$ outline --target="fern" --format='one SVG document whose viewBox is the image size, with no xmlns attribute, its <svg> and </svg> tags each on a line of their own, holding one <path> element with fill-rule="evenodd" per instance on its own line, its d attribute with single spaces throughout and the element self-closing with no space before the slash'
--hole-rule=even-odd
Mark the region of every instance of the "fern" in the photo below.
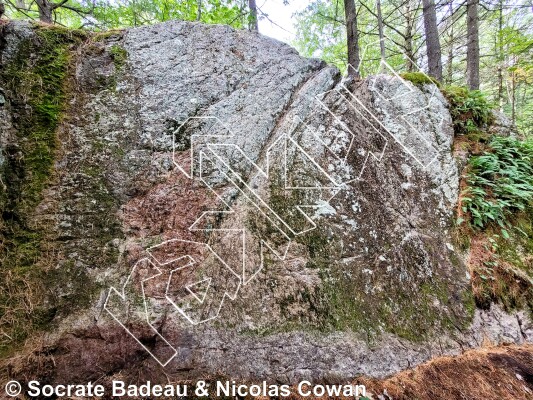
<svg viewBox="0 0 533 400">
<path fill-rule="evenodd" d="M 480 91 L 470 91 L 464 87 L 452 86 L 448 86 L 441 89 L 444 95 L 447 99 L 450 105 L 450 112 L 454 126 L 454 130 L 456 134 L 467 134 L 480 131 L 482 128 L 491 123 L 493 118 L 491 105 Z"/>
<path fill-rule="evenodd" d="M 523 141 L 513 138 L 493 137 L 490 142 L 488 151 L 481 155 L 472 157 L 469 162 L 469 171 L 466 176 L 467 188 L 463 191 L 462 206 L 462 211 L 470 217 L 470 224 L 474 227 L 482 229 L 491 224 L 495 224 L 504 229 L 509 225 L 508 218 L 511 213 L 530 209 L 533 199 L 533 141 L 529 140 Z"/>
</svg>

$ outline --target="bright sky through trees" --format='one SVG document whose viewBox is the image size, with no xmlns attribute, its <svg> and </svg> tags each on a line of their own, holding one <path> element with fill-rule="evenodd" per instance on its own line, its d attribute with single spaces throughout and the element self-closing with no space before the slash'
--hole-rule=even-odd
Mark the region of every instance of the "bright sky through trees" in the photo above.
<svg viewBox="0 0 533 400">
<path fill-rule="evenodd" d="M 283 0 L 260 0 L 257 4 L 262 13 L 266 14 L 268 17 L 262 17 L 260 12 L 259 31 L 263 34 L 288 43 L 295 39 L 296 33 L 294 13 L 301 11 L 310 4 L 308 0 L 290 0 L 288 4 L 284 5 Z"/>
</svg>

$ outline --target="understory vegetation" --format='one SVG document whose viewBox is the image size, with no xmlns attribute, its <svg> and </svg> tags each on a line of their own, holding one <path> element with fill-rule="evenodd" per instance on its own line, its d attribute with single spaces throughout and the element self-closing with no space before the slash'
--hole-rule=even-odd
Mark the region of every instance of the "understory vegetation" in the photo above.
<svg viewBox="0 0 533 400">
<path fill-rule="evenodd" d="M 463 193 L 462 206 L 462 211 L 468 213 L 472 227 L 483 229 L 489 225 L 494 224 L 501 228 L 502 236 L 509 238 L 507 228 L 511 227 L 513 216 L 518 212 L 529 212 L 533 198 L 533 140 L 520 140 L 516 138 L 493 136 L 487 144 L 487 149 L 482 154 L 473 156 L 469 161 L 469 167 L 466 177 L 467 186 Z"/>
<path fill-rule="evenodd" d="M 474 294 L 478 307 L 489 308 L 492 302 L 500 303 L 506 310 L 527 309 L 533 316 L 533 267 L 531 259 L 533 252 L 533 166 L 533 144 L 531 140 L 520 140 L 515 138 L 494 136 L 488 142 L 484 152 L 471 158 L 464 178 L 467 185 L 462 193 L 461 211 L 467 218 L 471 231 L 470 256 L 469 260 Z"/>
<path fill-rule="evenodd" d="M 506 229 L 510 227 L 517 212 L 529 212 L 532 205 L 533 197 L 533 139 L 510 136 L 502 136 L 488 133 L 488 128 L 494 121 L 492 106 L 479 91 L 471 91 L 462 87 L 449 86 L 440 88 L 448 101 L 457 142 L 469 153 L 468 163 L 463 173 L 463 187 L 457 225 L 466 223 L 473 229 L 482 230 L 491 227 L 499 227 L 504 237 L 510 237 Z"/>
<path fill-rule="evenodd" d="M 487 100 L 483 93 L 478 90 L 469 90 L 464 87 L 450 85 L 441 88 L 442 92 L 448 101 L 450 106 L 450 113 L 452 118 L 455 134 L 468 134 L 483 131 L 488 125 L 492 123 L 494 118 L 492 112 L 493 107 Z"/>
<path fill-rule="evenodd" d="M 408 72 L 399 74 L 401 78 L 410 82 L 419 87 L 428 84 L 436 84 L 449 103 L 449 110 L 452 118 L 455 135 L 458 135 L 483 132 L 494 121 L 493 110 L 494 106 L 489 102 L 484 94 L 478 90 L 468 90 L 465 86 L 445 85 L 433 78 L 421 72 Z"/>
<path fill-rule="evenodd" d="M 491 134 L 488 129 L 493 120 L 491 106 L 479 92 L 454 87 L 442 89 L 449 102 L 457 143 L 470 154 L 462 175 L 461 193 L 457 221 L 459 233 L 469 252 L 468 265 L 470 269 L 473 294 L 478 308 L 489 309 L 492 303 L 500 303 L 506 310 L 525 309 L 533 316 L 533 267 L 531 259 L 533 252 L 533 139 Z"/>
</svg>

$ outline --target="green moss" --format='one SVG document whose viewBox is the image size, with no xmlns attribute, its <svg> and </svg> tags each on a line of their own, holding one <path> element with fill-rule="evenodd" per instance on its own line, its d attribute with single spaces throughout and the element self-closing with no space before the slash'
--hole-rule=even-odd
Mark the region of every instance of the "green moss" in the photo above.
<svg viewBox="0 0 533 400">
<path fill-rule="evenodd" d="M 533 317 L 533 221 L 533 211 L 529 211 L 515 216 L 512 227 L 509 231 L 509 238 L 502 235 L 495 235 L 496 243 L 492 246 L 495 252 L 493 265 L 489 265 L 487 269 L 492 272 L 498 282 L 492 282 L 488 273 L 488 279 L 484 282 L 491 301 L 499 302 L 507 310 L 523 309 L 528 311 L 531 317 Z"/>
<path fill-rule="evenodd" d="M 113 44 L 110 48 L 109 50 L 113 60 L 116 70 L 119 71 L 123 69 L 125 65 L 128 58 L 128 52 L 118 44 Z"/>
<path fill-rule="evenodd" d="M 473 319 L 475 314 L 476 307 L 475 298 L 471 288 L 466 288 L 462 294 L 462 302 L 468 314 L 468 319 L 469 321 Z M 467 328 L 467 324 L 463 324 L 463 327 Z"/>
<path fill-rule="evenodd" d="M 33 208 L 40 199 L 40 194 L 46 183 L 52 166 L 57 143 L 55 132 L 64 103 L 64 90 L 63 86 L 69 60 L 68 47 L 61 41 L 66 40 L 61 34 L 58 38 L 50 34 L 56 30 L 46 29 L 40 29 L 36 31 L 39 43 L 24 43 L 15 61 L 2 73 L 4 80 L 10 83 L 8 89 L 18 96 L 16 107 L 21 109 L 22 113 L 19 117 L 18 123 L 22 148 L 18 165 L 7 165 L 13 170 L 4 172 L 8 174 L 19 175 L 14 180 L 17 184 L 17 188 L 12 188 L 7 197 L 10 203 L 7 208 L 20 208 L 21 205 L 28 209 Z M 36 46 L 40 47 L 38 59 L 32 59 L 32 52 Z M 27 105 L 29 110 L 22 109 Z M 19 202 L 13 196 L 18 196 Z"/>
<path fill-rule="evenodd" d="M 489 124 L 493 122 L 492 105 L 486 99 L 482 92 L 478 91 L 471 91 L 464 87 L 454 86 L 441 87 L 441 91 L 448 101 L 450 108 L 450 113 L 453 121 L 454 131 L 456 135 L 463 134 L 467 134 L 473 132 L 483 131 Z"/>
<path fill-rule="evenodd" d="M 438 332 L 447 331 L 458 325 L 467 325 L 471 318 L 463 315 L 456 316 L 450 311 L 444 312 L 434 305 L 436 300 L 445 307 L 453 306 L 446 283 L 435 279 L 428 280 L 420 284 L 418 288 L 400 285 L 387 288 L 386 292 L 379 292 L 372 295 L 363 292 L 354 285 L 357 280 L 343 278 L 339 271 L 333 273 L 324 282 L 322 291 L 323 303 L 328 305 L 324 311 L 324 316 L 328 319 L 326 323 L 332 330 L 347 330 L 364 333 L 368 341 L 372 342 L 383 332 L 392 333 L 402 338 L 415 342 L 420 342 L 429 339 Z M 468 301 L 468 307 L 472 306 Z"/>
<path fill-rule="evenodd" d="M 283 322 L 275 326 L 262 327 L 251 333 L 264 335 L 276 332 L 302 329 L 319 333 L 338 331 L 350 331 L 363 334 L 370 343 L 385 331 L 416 342 L 430 339 L 433 335 L 469 324 L 473 315 L 474 304 L 471 291 L 457 286 L 454 281 L 444 276 L 420 278 L 415 270 L 417 262 L 422 266 L 426 261 L 426 256 L 416 246 L 399 248 L 405 258 L 414 264 L 405 272 L 409 275 L 404 282 L 400 279 L 386 280 L 381 268 L 374 269 L 372 276 L 361 270 L 361 265 L 351 266 L 335 262 L 343 249 L 337 248 L 339 241 L 333 239 L 326 228 L 320 226 L 303 234 L 290 237 L 293 241 L 305 247 L 307 262 L 306 267 L 317 270 L 322 283 L 311 290 L 293 290 L 278 302 L 281 313 L 284 317 Z M 306 225 L 293 210 L 299 205 L 312 203 L 312 199 L 306 199 L 300 191 L 283 190 L 283 182 L 279 179 L 272 179 L 270 187 L 269 206 L 295 229 L 305 229 Z M 275 226 L 253 214 L 249 217 L 249 226 L 254 234 L 271 243 L 282 245 L 286 239 L 279 235 Z M 449 294 L 456 291 L 462 292 L 460 302 Z M 457 259 L 453 270 L 462 270 L 462 265 Z M 378 288 L 374 286 L 375 280 L 380 283 Z M 382 243 L 382 249 L 387 248 L 387 243 Z M 295 310 L 306 310 L 301 313 Z"/>
<path fill-rule="evenodd" d="M 120 30 L 114 29 L 116 30 L 111 30 L 100 32 L 95 33 L 92 39 L 95 42 L 102 42 L 108 40 L 106 39 L 115 38 L 120 39 L 124 33 Z"/>
<path fill-rule="evenodd" d="M 10 98 L 11 107 L 16 111 L 14 121 L 16 127 L 18 147 L 6 149 L 6 162 L 0 172 L 7 185 L 0 193 L 0 207 L 2 211 L 1 231 L 2 245 L 2 266 L 0 270 L 0 320 L 3 326 L 3 332 L 10 336 L 11 340 L 0 339 L 0 352 L 5 352 L 9 346 L 24 339 L 31 330 L 41 327 L 53 318 L 54 310 L 40 303 L 31 303 L 34 298 L 29 297 L 45 291 L 43 262 L 46 263 L 47 244 L 43 228 L 32 221 L 32 212 L 42 199 L 42 193 L 50 181 L 55 157 L 59 146 L 56 131 L 64 110 L 67 90 L 66 81 L 71 56 L 70 47 L 76 45 L 85 37 L 82 33 L 52 26 L 34 25 L 35 36 L 22 42 L 16 56 L 10 64 L 0 72 L 0 77 Z"/>
<path fill-rule="evenodd" d="M 408 73 L 404 73 L 400 74 L 401 78 L 402 78 L 413 83 L 413 84 L 417 86 L 421 86 L 427 84 L 434 84 L 438 86 L 439 87 L 441 86 L 440 82 L 439 82 L 435 79 L 426 75 L 426 74 L 418 72 L 406 72 Z"/>
</svg>

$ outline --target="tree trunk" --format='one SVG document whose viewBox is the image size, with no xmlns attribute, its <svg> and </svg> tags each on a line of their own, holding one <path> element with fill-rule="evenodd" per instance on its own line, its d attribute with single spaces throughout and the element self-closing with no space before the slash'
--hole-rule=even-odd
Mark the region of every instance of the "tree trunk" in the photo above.
<svg viewBox="0 0 533 400">
<path fill-rule="evenodd" d="M 197 12 L 196 21 L 201 21 L 202 7 L 202 0 L 197 0 Z"/>
<path fill-rule="evenodd" d="M 449 29 L 449 44 L 448 48 L 447 71 L 447 83 L 452 85 L 453 81 L 453 63 L 454 53 L 453 55 L 454 47 L 454 38 L 455 40 L 454 31 L 454 19 L 455 21 L 454 15 L 453 4 L 450 0 L 449 7 L 450 16 Z"/>
<path fill-rule="evenodd" d="M 138 25 L 137 20 L 137 5 L 135 0 L 132 0 L 132 10 L 133 22 L 133 26 L 136 27 Z"/>
<path fill-rule="evenodd" d="M 344 0 L 345 13 L 346 17 L 347 45 L 348 66 L 347 71 L 348 75 L 358 78 L 360 77 L 359 65 L 360 63 L 359 34 L 357 22 L 357 18 L 355 0 Z"/>
<path fill-rule="evenodd" d="M 441 49 L 437 24 L 436 11 L 434 0 L 423 0 L 423 15 L 426 40 L 426 47 L 428 62 L 429 75 L 441 81 L 443 76 L 442 71 Z"/>
<path fill-rule="evenodd" d="M 413 36 L 414 20 L 411 7 L 410 1 L 407 1 L 405 9 L 406 25 L 404 36 L 404 46 L 406 62 L 406 68 L 409 73 L 415 71 L 415 56 L 413 52 Z"/>
<path fill-rule="evenodd" d="M 258 26 L 257 9 L 256 0 L 248 0 L 249 10 L 249 29 L 253 31 L 258 31 Z"/>
<path fill-rule="evenodd" d="M 2 1 L 3 0 L 0 0 L 0 18 L 2 17 L 5 12 L 5 6 Z"/>
<path fill-rule="evenodd" d="M 376 5 L 377 10 L 378 28 L 380 44 L 380 49 L 381 61 L 385 60 L 385 41 L 383 29 L 383 20 L 381 10 L 381 1 L 377 0 Z"/>
<path fill-rule="evenodd" d="M 472 90 L 478 90 L 480 86 L 479 75 L 479 69 L 480 57 L 478 23 L 478 4 L 479 0 L 467 0 L 467 81 L 468 87 Z"/>
<path fill-rule="evenodd" d="M 48 0 L 36 0 L 36 3 L 38 7 L 39 11 L 39 20 L 42 22 L 49 23 L 49 24 L 53 23 L 53 17 L 52 19 L 53 11 L 53 3 L 52 3 Z"/>
<path fill-rule="evenodd" d="M 503 0 L 500 0 L 499 4 L 498 33 L 498 103 L 500 112 L 503 111 L 503 75 L 504 52 L 503 43 Z"/>
<path fill-rule="evenodd" d="M 513 69 L 511 76 L 511 120 L 513 124 L 513 126 L 516 122 L 516 77 L 515 72 Z"/>
</svg>

